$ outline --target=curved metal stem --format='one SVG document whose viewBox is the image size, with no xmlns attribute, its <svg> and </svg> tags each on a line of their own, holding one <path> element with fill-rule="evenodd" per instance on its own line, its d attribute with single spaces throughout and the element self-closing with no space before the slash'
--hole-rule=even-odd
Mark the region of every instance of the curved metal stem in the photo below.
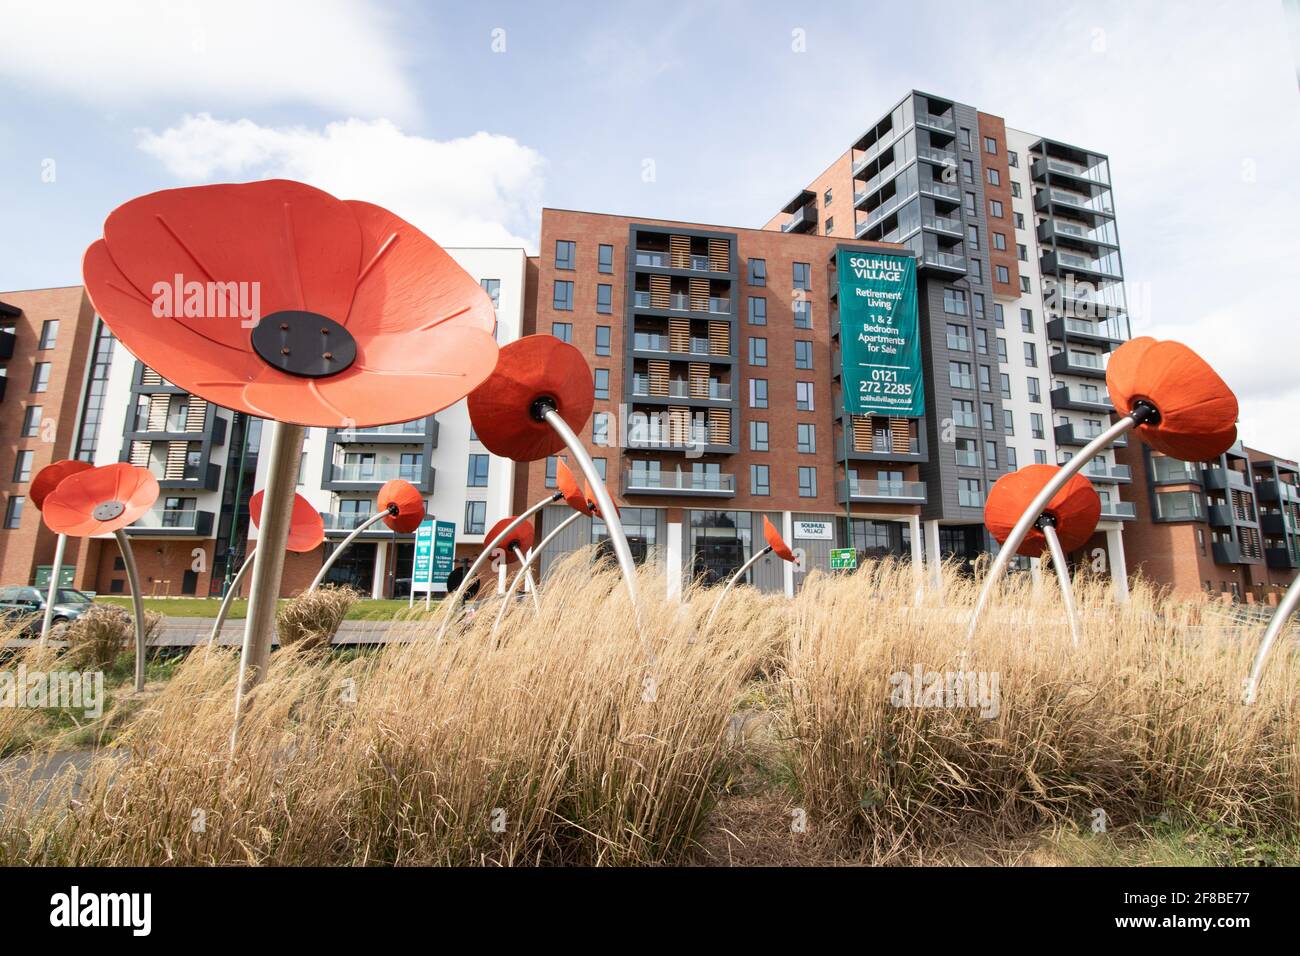
<svg viewBox="0 0 1300 956">
<path fill-rule="evenodd" d="M 968 642 L 973 639 L 980 615 L 1002 575 L 1032 526 L 1037 522 L 1043 511 L 1060 489 L 1093 458 L 1118 438 L 1146 419 L 1146 413 L 1140 415 L 1136 410 L 1115 423 L 1098 437 L 1094 439 L 1060 469 L 1033 500 L 1024 512 L 999 550 L 987 574 L 971 617 L 967 635 Z"/>
<path fill-rule="evenodd" d="M 233 579 L 232 579 L 219 607 L 210 636 L 207 647 L 213 647 L 225 621 L 226 617 L 241 584 L 244 576 L 253 563 L 257 550 L 255 545 L 249 552 L 244 563 L 240 567 Z"/>
<path fill-rule="evenodd" d="M 561 532 L 576 520 L 584 515 L 580 512 L 575 512 L 559 524 L 536 545 L 524 561 L 523 565 L 507 587 L 506 596 L 507 600 L 503 602 L 493 626 L 492 634 L 494 637 L 500 627 L 510 603 L 509 598 L 517 589 L 521 580 L 532 564 L 538 560 L 545 547 Z M 537 589 L 534 585 L 534 595 Z"/>
<path fill-rule="evenodd" d="M 1254 660 L 1252 668 L 1243 688 L 1243 704 L 1253 704 L 1256 698 L 1259 682 L 1271 651 L 1300 602 L 1300 577 L 1297 577 L 1290 586 L 1269 622 Z"/>
<path fill-rule="evenodd" d="M 563 498 L 563 494 L 558 492 L 543 499 L 527 509 L 506 526 L 493 540 L 487 543 L 463 578 L 461 583 L 454 595 L 444 598 L 446 606 L 441 624 L 435 637 L 435 641 L 441 641 L 454 615 L 463 594 L 477 577 L 479 571 L 488 558 L 508 537 L 513 530 L 548 505 Z"/>
<path fill-rule="evenodd" d="M 703 630 L 707 631 L 711 625 L 724 599 L 733 587 L 759 559 L 774 550 L 770 545 L 757 552 L 746 562 L 740 568 L 728 582 L 715 602 L 707 619 Z"/>
<path fill-rule="evenodd" d="M 54 606 L 57 598 L 58 584 L 67 538 L 66 534 L 60 533 L 57 538 L 55 551 L 40 634 L 38 644 L 43 647 L 45 645 L 52 621 Z"/>
<path fill-rule="evenodd" d="M 119 529 L 114 534 L 121 553 L 132 594 L 132 601 L 135 619 L 135 667 L 134 680 L 136 693 L 142 692 L 145 684 L 145 662 L 144 613 L 143 600 L 140 588 L 138 571 L 129 538 L 123 529 Z"/>
<path fill-rule="evenodd" d="M 530 587 L 534 605 L 536 610 L 540 612 L 540 602 L 537 593 L 536 584 L 532 576 L 525 556 L 516 545 L 512 550 L 520 562 L 526 577 L 527 583 Z M 507 589 L 505 597 L 508 599 L 513 592 L 513 587 Z"/>
<path fill-rule="evenodd" d="M 395 513 L 396 509 L 390 508 L 379 512 L 371 516 L 359 525 L 343 539 L 326 560 L 318 573 L 307 590 L 311 592 L 318 588 L 333 565 L 341 555 L 359 535 L 382 519 Z"/>
<path fill-rule="evenodd" d="M 579 465 L 596 498 L 601 518 L 605 523 L 630 597 L 635 608 L 637 599 L 636 568 L 618 512 L 603 480 L 596 470 L 591 458 L 576 435 L 554 408 L 546 408 L 543 418 L 564 441 L 574 459 Z"/>
<path fill-rule="evenodd" d="M 1041 528 L 1048 545 L 1056 571 L 1061 590 L 1064 607 L 1069 623 L 1073 646 L 1077 649 L 1080 643 L 1079 627 L 1071 580 L 1065 555 L 1054 525 L 1050 523 L 1044 523 Z"/>
</svg>

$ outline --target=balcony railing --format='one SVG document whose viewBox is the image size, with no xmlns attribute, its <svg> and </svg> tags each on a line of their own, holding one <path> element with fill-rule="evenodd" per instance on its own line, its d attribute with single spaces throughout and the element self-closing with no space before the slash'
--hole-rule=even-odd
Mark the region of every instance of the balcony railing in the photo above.
<svg viewBox="0 0 1300 956">
<path fill-rule="evenodd" d="M 673 293 L 668 296 L 668 304 L 666 308 L 679 311 L 707 312 L 717 314 L 730 313 L 730 299 L 726 297 L 695 297 L 681 293 Z M 652 300 L 652 293 L 647 291 L 635 291 L 633 297 L 634 306 L 640 308 L 648 308 L 665 307 L 655 305 Z"/>
<path fill-rule="evenodd" d="M 1165 456 L 1156 456 L 1151 459 L 1154 482 L 1201 482 L 1201 466 L 1197 463 L 1186 462 Z"/>
<path fill-rule="evenodd" d="M 351 531 L 367 520 L 373 517 L 373 512 L 366 513 L 358 512 L 322 512 L 321 517 L 326 531 Z M 382 524 L 377 524 L 373 527 L 379 530 L 386 530 L 386 526 Z"/>
<path fill-rule="evenodd" d="M 953 119 L 929 113 L 917 112 L 915 119 L 916 124 L 945 130 L 950 132 L 955 130 L 955 123 Z"/>
<path fill-rule="evenodd" d="M 1116 500 L 1102 501 L 1101 517 L 1104 519 L 1119 520 L 1132 519 L 1136 518 L 1136 507 L 1134 503 Z"/>
<path fill-rule="evenodd" d="M 154 508 L 136 520 L 130 527 L 133 531 L 144 531 L 171 532 L 183 534 L 205 535 L 211 532 L 214 514 L 210 511 L 193 509 L 174 509 Z"/>
<path fill-rule="evenodd" d="M 1088 197 L 1081 194 L 1054 188 L 1047 190 L 1051 201 L 1057 202 L 1080 209 L 1109 214 L 1114 212 L 1109 193 L 1103 193 L 1096 197 Z"/>
<path fill-rule="evenodd" d="M 920 256 L 922 265 L 935 267 L 963 273 L 967 271 L 967 263 L 965 258 L 959 255 L 926 250 Z"/>
<path fill-rule="evenodd" d="M 850 478 L 847 483 L 851 498 L 870 499 L 874 498 L 907 500 L 925 502 L 928 488 L 924 482 L 917 481 Z"/>
<path fill-rule="evenodd" d="M 950 184 L 937 181 L 933 181 L 921 185 L 921 191 L 931 195 L 943 197 L 955 201 L 960 200 L 960 190 L 958 186 L 954 184 Z"/>
<path fill-rule="evenodd" d="M 690 254 L 684 265 L 673 265 L 670 253 L 666 251 L 634 249 L 633 254 L 634 265 L 639 266 L 659 268 L 676 268 L 702 272 L 714 272 L 723 270 L 715 270 L 709 257 L 705 255 Z"/>
<path fill-rule="evenodd" d="M 663 384 L 667 390 L 659 392 L 652 391 L 650 376 L 635 374 L 633 378 L 633 395 L 639 397 L 665 397 L 695 399 L 731 400 L 731 387 L 729 383 L 711 382 L 692 382 L 688 380 L 671 380 Z"/>
<path fill-rule="evenodd" d="M 395 479 L 400 479 L 414 483 L 420 482 L 425 471 L 424 465 L 390 464 L 334 464 L 331 469 L 332 480 L 338 482 L 379 483 Z"/>
<path fill-rule="evenodd" d="M 735 478 L 733 474 L 686 471 L 653 471 L 637 469 L 630 469 L 625 472 L 625 487 L 627 491 L 696 492 L 702 493 L 735 494 Z"/>
<path fill-rule="evenodd" d="M 718 358 L 728 358 L 730 353 L 716 353 L 711 351 L 711 343 L 709 339 L 701 337 L 689 337 L 685 350 L 673 348 L 669 334 L 659 333 L 635 332 L 633 338 L 633 346 L 634 350 L 707 356 Z"/>
<path fill-rule="evenodd" d="M 927 215 L 922 218 L 922 226 L 929 229 L 959 235 L 963 234 L 962 225 L 960 219 Z"/>
</svg>

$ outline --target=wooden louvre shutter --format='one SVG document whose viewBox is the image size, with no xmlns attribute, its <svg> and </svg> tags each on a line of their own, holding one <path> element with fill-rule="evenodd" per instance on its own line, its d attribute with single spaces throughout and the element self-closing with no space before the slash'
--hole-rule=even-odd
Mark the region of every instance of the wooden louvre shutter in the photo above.
<svg viewBox="0 0 1300 956">
<path fill-rule="evenodd" d="M 170 396 L 166 393 L 154 393 L 149 396 L 149 408 L 147 420 L 147 430 L 151 432 L 166 432 L 170 400 Z"/>
<path fill-rule="evenodd" d="M 649 376 L 649 395 L 667 397 L 669 392 L 669 363 L 665 360 L 650 360 L 648 364 Z"/>
<path fill-rule="evenodd" d="M 709 365 L 705 363 L 689 363 L 689 395 L 694 398 L 709 398 Z"/>
<path fill-rule="evenodd" d="M 683 317 L 674 317 L 669 319 L 669 345 L 670 351 L 680 353 L 690 353 L 690 320 Z"/>
<path fill-rule="evenodd" d="M 163 383 L 161 376 L 155 371 L 147 367 L 143 367 L 141 375 L 141 381 L 142 385 L 151 386 L 161 386 Z"/>
<path fill-rule="evenodd" d="M 892 452 L 896 454 L 909 454 L 911 450 L 911 427 L 910 420 L 905 418 L 889 418 Z"/>
<path fill-rule="evenodd" d="M 650 306 L 657 309 L 667 309 L 671 307 L 670 283 L 669 276 L 653 275 L 650 278 Z"/>
<path fill-rule="evenodd" d="M 708 243 L 708 252 L 711 271 L 725 272 L 729 271 L 729 263 L 730 257 L 729 242 L 725 239 L 709 238 Z"/>
<path fill-rule="evenodd" d="M 149 463 L 152 442 L 147 441 L 133 441 L 131 444 L 129 460 L 132 465 L 139 467 L 147 467 Z"/>
<path fill-rule="evenodd" d="M 708 431 L 710 444 L 717 444 L 726 445 L 731 443 L 730 410 L 722 408 L 709 408 L 708 413 Z"/>
<path fill-rule="evenodd" d="M 186 431 L 191 432 L 202 433 L 206 416 L 207 404 L 206 400 L 190 395 L 186 421 Z"/>
<path fill-rule="evenodd" d="M 172 441 L 167 443 L 167 457 L 165 469 L 165 479 L 183 479 L 189 443 L 185 441 Z"/>
<path fill-rule="evenodd" d="M 873 446 L 873 433 L 871 420 L 868 416 L 858 415 L 852 415 L 853 451 L 871 451 Z"/>
<path fill-rule="evenodd" d="M 709 350 L 711 355 L 726 356 L 730 355 L 730 325 L 724 321 L 710 320 L 709 325 Z"/>
<path fill-rule="evenodd" d="M 689 283 L 689 310 L 694 311 L 702 311 L 707 312 L 709 308 L 710 291 L 709 280 L 700 278 L 690 278 Z"/>
<path fill-rule="evenodd" d="M 669 239 L 670 265 L 673 268 L 688 269 L 690 265 L 690 240 L 687 236 L 673 235 Z"/>
<path fill-rule="evenodd" d="M 670 406 L 668 412 L 669 438 L 670 443 L 674 445 L 685 444 L 689 439 L 690 415 L 687 407 L 677 406 Z"/>
</svg>

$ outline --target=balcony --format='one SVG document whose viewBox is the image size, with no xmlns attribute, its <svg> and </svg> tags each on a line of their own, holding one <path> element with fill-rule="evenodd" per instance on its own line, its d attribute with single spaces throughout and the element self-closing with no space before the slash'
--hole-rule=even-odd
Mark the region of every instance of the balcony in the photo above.
<svg viewBox="0 0 1300 956">
<path fill-rule="evenodd" d="M 652 391 L 652 382 L 648 375 L 634 374 L 632 395 L 637 398 L 667 398 L 703 401 L 730 401 L 732 397 L 732 390 L 729 383 L 707 381 L 671 380 L 659 384 L 660 391 Z"/>
<path fill-rule="evenodd" d="M 710 497 L 735 497 L 735 475 L 727 474 L 678 470 L 667 472 L 636 469 L 628 469 L 623 472 L 622 489 L 623 495 L 638 494 L 667 495 L 694 495 Z"/>
<path fill-rule="evenodd" d="M 1258 501 L 1281 502 L 1300 502 L 1300 490 L 1294 485 L 1284 481 L 1270 479 L 1256 482 L 1256 493 Z"/>
<path fill-rule="evenodd" d="M 1112 499 L 1108 500 L 1102 499 L 1101 520 L 1108 520 L 1129 521 L 1136 520 L 1136 507 L 1134 503 Z"/>
<path fill-rule="evenodd" d="M 1053 157 L 1045 157 L 1034 160 L 1031 167 L 1031 174 L 1034 179 L 1042 181 L 1046 179 L 1048 174 L 1058 177 L 1067 177 L 1078 182 L 1084 188 L 1109 187 L 1108 170 L 1104 162 L 1087 167 Z"/>
<path fill-rule="evenodd" d="M 1074 275 L 1099 282 L 1109 282 L 1122 281 L 1123 276 L 1117 261 L 1108 262 L 1114 256 L 1107 256 L 1100 259 L 1059 250 L 1044 253 L 1040 260 L 1041 271 L 1045 274 L 1059 276 Z"/>
<path fill-rule="evenodd" d="M 156 508 L 149 511 L 126 529 L 130 534 L 145 536 L 174 536 L 207 537 L 211 535 L 214 516 L 212 511 L 189 509 L 179 509 L 171 510 Z"/>
<path fill-rule="evenodd" d="M 922 481 L 884 481 L 877 479 L 849 478 L 847 484 L 848 496 L 854 502 L 885 504 L 925 504 L 927 500 L 927 485 Z M 837 500 L 840 504 L 845 502 L 846 481 L 841 479 L 836 482 Z"/>
<path fill-rule="evenodd" d="M 1250 555 L 1242 549 L 1238 541 L 1214 541 L 1212 545 L 1213 560 L 1217 564 L 1262 564 L 1262 557 Z"/>
<path fill-rule="evenodd" d="M 1198 492 L 1185 492 L 1164 492 L 1155 494 L 1154 518 L 1159 521 L 1174 522 L 1201 521 L 1206 517 L 1202 495 Z"/>
<path fill-rule="evenodd" d="M 1213 527 L 1225 528 L 1233 526 L 1233 513 L 1231 507 L 1225 504 L 1211 504 L 1208 509 L 1208 522 Z"/>
<path fill-rule="evenodd" d="M 4 328 L 0 330 L 0 360 L 7 360 L 12 359 L 14 353 L 16 341 L 16 331 L 12 328 Z"/>
<path fill-rule="evenodd" d="M 1101 427 L 1095 428 L 1088 427 L 1080 423 L 1071 422 L 1064 424 L 1057 424 L 1054 428 L 1055 441 L 1058 445 L 1075 446 L 1084 446 L 1104 433 L 1105 429 Z"/>
<path fill-rule="evenodd" d="M 949 133 L 955 133 L 955 122 L 952 117 L 923 112 L 916 112 L 915 119 L 916 125 Z"/>
<path fill-rule="evenodd" d="M 964 256 L 926 250 L 919 255 L 919 267 L 933 271 L 954 275 L 965 275 L 967 271 L 967 261 Z"/>
<path fill-rule="evenodd" d="M 729 314 L 731 310 L 731 299 L 726 297 L 713 297 L 693 296 L 683 293 L 671 293 L 663 303 L 656 305 L 652 300 L 653 293 L 646 291 L 633 291 L 633 304 L 635 308 L 668 311 L 720 314 Z"/>
<path fill-rule="evenodd" d="M 1094 460 L 1081 472 L 1092 481 L 1103 483 L 1132 483 L 1132 474 L 1130 466 L 1122 464 L 1107 465 L 1104 461 Z"/>
<path fill-rule="evenodd" d="M 637 352 L 643 352 L 686 355 L 708 358 L 717 361 L 730 361 L 731 357 L 729 353 L 718 353 L 711 351 L 711 343 L 708 338 L 693 336 L 686 339 L 684 351 L 680 346 L 675 347 L 668 333 L 640 332 L 633 332 L 633 349 Z"/>
<path fill-rule="evenodd" d="M 956 184 L 945 183 L 938 180 L 920 184 L 920 191 L 924 194 L 946 200 L 955 204 L 961 202 L 961 190 Z"/>
<path fill-rule="evenodd" d="M 783 233 L 815 233 L 817 228 L 817 208 L 815 204 L 810 204 L 804 206 L 791 215 L 782 225 L 781 229 Z"/>
<path fill-rule="evenodd" d="M 419 419 L 414 421 L 405 423 L 353 428 L 346 431 L 339 431 L 334 434 L 334 442 L 341 444 L 423 444 L 429 432 L 428 419 Z"/>
<path fill-rule="evenodd" d="M 1152 482 L 1156 484 L 1183 483 L 1202 484 L 1202 473 L 1201 466 L 1197 463 L 1186 462 L 1165 456 L 1161 455 L 1151 457 Z"/>
<path fill-rule="evenodd" d="M 856 235 L 860 238 L 867 230 L 876 225 L 897 209 L 914 198 L 916 193 L 895 194 L 875 208 L 869 211 L 865 222 L 859 224 Z"/>
<path fill-rule="evenodd" d="M 1074 386 L 1062 385 L 1051 390 L 1051 404 L 1054 409 L 1073 410 L 1102 413 L 1114 412 L 1114 407 L 1105 389 L 1097 388 L 1090 390 Z"/>
<path fill-rule="evenodd" d="M 959 238 L 964 238 L 963 226 L 959 218 L 924 215 L 922 219 L 923 228 Z"/>
<path fill-rule="evenodd" d="M 847 455 L 852 459 L 879 461 L 924 461 L 926 456 L 921 451 L 919 438 L 909 436 L 906 443 L 906 451 L 896 450 L 892 437 L 889 433 L 873 436 L 868 447 L 860 447 L 856 444 L 851 445 Z M 839 436 L 836 440 L 836 461 L 843 462 L 845 453 L 843 438 Z"/>
<path fill-rule="evenodd" d="M 7 376 L 4 369 L 0 369 L 0 402 L 3 401 L 7 388 Z"/>
<path fill-rule="evenodd" d="M 426 466 L 393 463 L 385 464 L 378 463 L 362 464 L 333 464 L 330 469 L 330 481 L 348 483 L 380 484 L 389 480 L 400 479 L 419 485 L 424 474 L 430 471 Z"/>
<path fill-rule="evenodd" d="M 1067 246 L 1088 251 L 1094 254 L 1118 248 L 1113 225 L 1109 220 L 1097 227 L 1092 228 L 1062 219 L 1048 219 L 1041 221 L 1037 229 L 1038 238 L 1043 245 L 1060 246 Z"/>
<path fill-rule="evenodd" d="M 691 254 L 684 261 L 674 264 L 667 250 L 658 250 L 632 249 L 631 254 L 633 266 L 638 268 L 673 269 L 682 271 L 714 273 L 726 271 L 714 268 L 710 258 L 706 255 Z"/>
<path fill-rule="evenodd" d="M 1300 560 L 1295 551 L 1285 548 L 1265 548 L 1265 560 L 1268 567 L 1277 569 L 1288 570 L 1300 569 Z"/>
<path fill-rule="evenodd" d="M 1046 215 L 1055 215 L 1062 214 L 1085 221 L 1094 227 L 1109 219 L 1113 219 L 1114 215 L 1109 190 L 1095 197 L 1055 188 L 1044 188 L 1035 190 L 1034 203 L 1035 210 Z"/>
<path fill-rule="evenodd" d="M 1244 474 L 1234 469 L 1217 466 L 1204 468 L 1203 479 L 1205 488 L 1212 490 L 1226 490 L 1230 488 L 1246 491 L 1253 491 L 1253 487 Z"/>
<path fill-rule="evenodd" d="M 1050 360 L 1050 366 L 1053 373 L 1060 375 L 1073 375 L 1100 379 L 1104 379 L 1106 374 L 1106 361 L 1102 356 L 1069 350 L 1051 355 Z"/>
<path fill-rule="evenodd" d="M 950 166 L 956 169 L 957 163 L 957 157 L 953 151 L 920 145 L 917 150 L 917 158 L 942 166 Z"/>
<path fill-rule="evenodd" d="M 1084 318 L 1059 317 L 1050 319 L 1047 324 L 1047 333 L 1050 340 L 1060 342 L 1078 342 L 1109 349 L 1123 343 L 1127 338 L 1116 323 L 1104 320 L 1096 321 Z"/>
<path fill-rule="evenodd" d="M 1265 535 L 1273 537 L 1279 537 L 1295 533 L 1295 527 L 1289 527 L 1285 514 L 1278 512 L 1260 514 L 1259 519 L 1260 528 Z"/>
</svg>

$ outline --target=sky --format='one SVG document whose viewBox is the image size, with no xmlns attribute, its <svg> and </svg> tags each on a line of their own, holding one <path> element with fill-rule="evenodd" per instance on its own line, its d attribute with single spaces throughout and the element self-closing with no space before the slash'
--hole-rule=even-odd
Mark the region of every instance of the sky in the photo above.
<svg viewBox="0 0 1300 956">
<path fill-rule="evenodd" d="M 962 3 L 734 2 L 438 4 L 413 0 L 222 0 L 0 1 L 0 290 L 77 284 L 82 254 L 114 206 L 160 188 L 283 176 L 388 207 L 446 245 L 520 245 L 535 252 L 542 206 L 757 228 L 911 88 L 931 92 L 1003 116 L 1009 125 L 1109 154 L 1134 333 L 1181 339 L 1210 359 L 1240 398 L 1243 440 L 1275 454 L 1300 459 L 1300 300 L 1295 291 L 1300 262 L 1300 13 L 1294 0 L 1236 0 L 1230 3 Z"/>
</svg>

